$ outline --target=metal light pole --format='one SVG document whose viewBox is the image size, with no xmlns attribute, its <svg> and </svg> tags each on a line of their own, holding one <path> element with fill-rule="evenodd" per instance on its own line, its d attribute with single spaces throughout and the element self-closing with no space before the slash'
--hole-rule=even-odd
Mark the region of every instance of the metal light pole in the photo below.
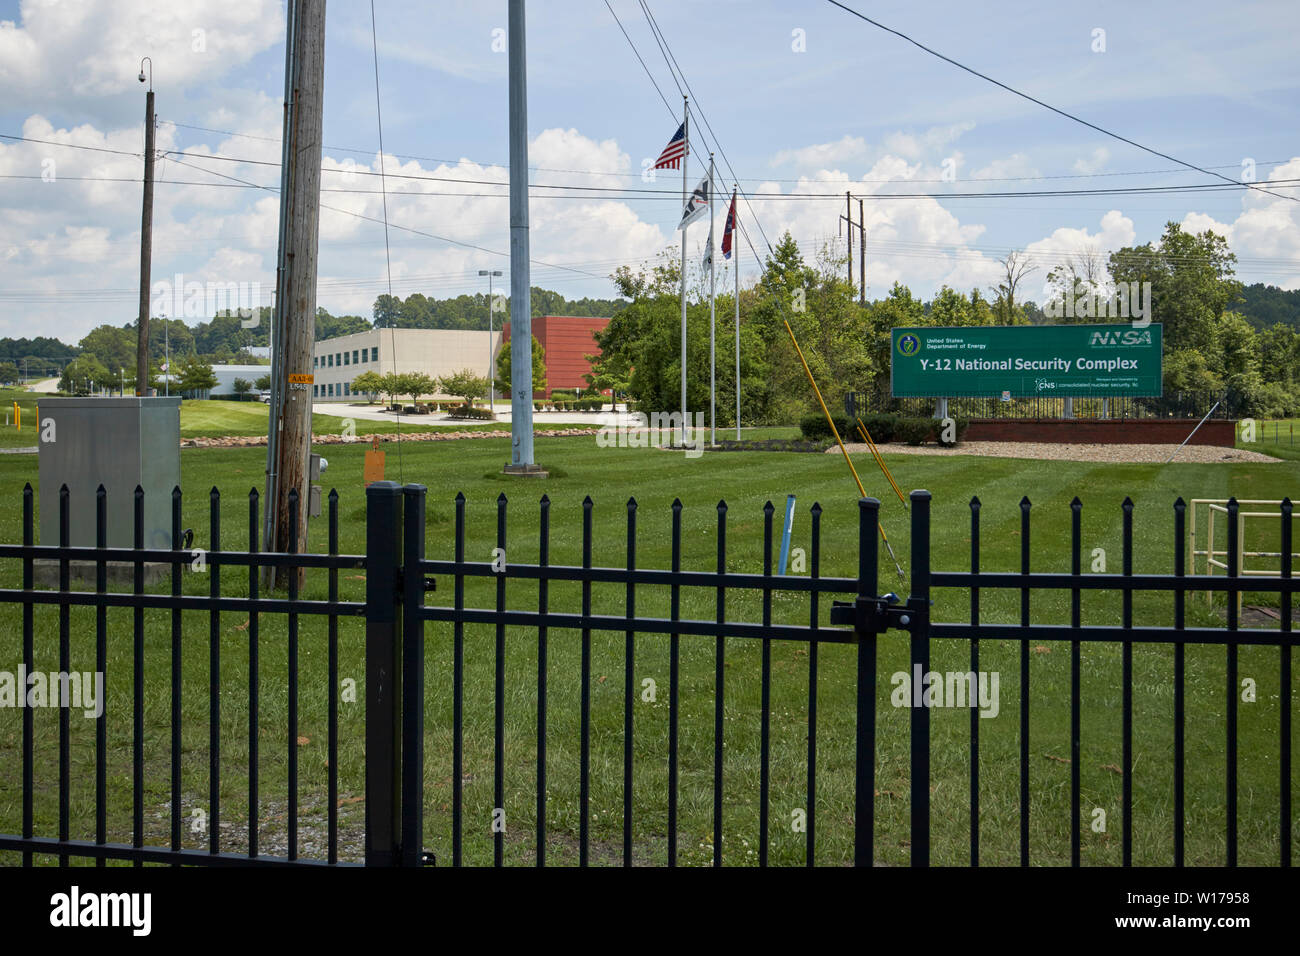
<svg viewBox="0 0 1300 956">
<path fill-rule="evenodd" d="M 511 372 L 511 461 L 503 470 L 507 474 L 546 478 L 547 473 L 534 462 L 531 309 L 529 227 L 525 15 L 524 0 L 509 0 L 508 6 L 510 214 L 511 316 L 512 339 Z"/>
<path fill-rule="evenodd" d="M 489 408 L 494 411 L 495 386 L 494 377 L 494 360 L 492 344 L 493 326 L 493 316 L 494 302 L 492 288 L 492 278 L 503 276 L 502 270 L 477 270 L 480 277 L 485 276 L 489 277 L 489 297 L 488 301 L 489 317 L 489 333 L 488 348 L 490 387 L 489 392 Z"/>
<path fill-rule="evenodd" d="M 136 396 L 148 396 L 147 382 L 149 321 L 149 296 L 151 281 L 151 261 L 152 223 L 155 152 L 155 130 L 154 93 L 152 89 L 152 60 L 147 56 L 142 59 L 138 78 L 141 83 L 148 83 L 146 102 L 144 171 L 142 214 L 139 303 L 137 335 L 137 370 Z M 146 62 L 148 66 L 147 77 L 145 69 Z"/>
</svg>

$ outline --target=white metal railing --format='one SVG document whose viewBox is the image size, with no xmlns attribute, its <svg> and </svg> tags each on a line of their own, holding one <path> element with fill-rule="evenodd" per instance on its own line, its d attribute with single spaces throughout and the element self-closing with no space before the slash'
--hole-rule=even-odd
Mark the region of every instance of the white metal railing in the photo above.
<svg viewBox="0 0 1300 956">
<path fill-rule="evenodd" d="M 1189 568 L 1192 575 L 1199 573 L 1197 558 L 1205 557 L 1205 574 L 1212 576 L 1217 568 L 1227 573 L 1231 568 L 1229 551 L 1215 549 L 1215 514 L 1230 515 L 1227 506 L 1230 499 L 1194 499 L 1190 503 L 1190 515 L 1188 541 Z M 1278 520 L 1280 525 L 1282 500 L 1238 499 L 1238 550 L 1235 569 L 1238 576 L 1270 576 L 1280 572 L 1282 551 L 1247 550 L 1246 545 L 1246 518 L 1270 518 Z M 1279 560 L 1278 570 L 1247 567 L 1244 560 L 1248 558 L 1275 558 Z M 1196 547 L 1198 505 L 1205 508 L 1205 546 L 1202 550 Z M 1273 506 L 1277 511 L 1246 511 L 1244 506 Z M 1242 601 L 1242 591 L 1237 594 L 1238 609 Z M 1208 590 L 1204 593 L 1208 602 L 1211 598 L 1212 592 Z M 1300 553 L 1292 552 L 1292 558 L 1300 558 Z M 1297 514 L 1293 512 L 1292 520 L 1296 520 Z"/>
</svg>

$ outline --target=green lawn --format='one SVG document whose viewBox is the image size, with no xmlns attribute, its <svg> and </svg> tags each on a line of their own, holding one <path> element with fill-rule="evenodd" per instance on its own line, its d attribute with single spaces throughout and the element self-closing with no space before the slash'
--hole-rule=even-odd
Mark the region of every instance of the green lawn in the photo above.
<svg viewBox="0 0 1300 956">
<path fill-rule="evenodd" d="M 1239 424 L 1237 447 L 1252 450 L 1293 461 L 1300 461 L 1300 419 L 1257 421 L 1254 442 L 1242 442 L 1242 431 Z"/>
<path fill-rule="evenodd" d="M 504 439 L 409 445 L 388 454 L 388 477 L 428 485 L 427 554 L 451 558 L 454 496 L 466 493 L 466 557 L 489 562 L 496 542 L 496 496 L 509 495 L 507 560 L 536 561 L 539 496 L 551 498 L 551 563 L 580 564 L 582 498 L 594 498 L 594 563 L 619 567 L 626 558 L 627 498 L 637 498 L 637 566 L 668 567 L 672 499 L 683 500 L 683 568 L 712 570 L 716 562 L 717 502 L 727 499 L 728 569 L 762 570 L 762 503 L 777 505 L 777 543 L 785 494 L 799 495 L 792 546 L 810 548 L 808 508 L 822 504 L 821 574 L 853 577 L 858 555 L 856 491 L 838 455 L 710 452 L 695 460 L 657 449 L 599 449 L 591 438 L 537 440 L 537 460 L 555 470 L 550 480 L 522 482 L 500 476 L 509 448 Z M 925 487 L 934 493 L 932 543 L 935 569 L 969 568 L 969 498 L 982 498 L 982 568 L 1018 570 L 1021 495 L 1033 501 L 1033 568 L 1068 571 L 1070 498 L 1082 498 L 1085 566 L 1102 547 L 1111 572 L 1121 568 L 1121 501 L 1134 498 L 1135 572 L 1172 570 L 1172 505 L 1175 497 L 1297 497 L 1300 477 L 1297 463 L 1132 465 L 890 455 L 887 461 L 903 488 Z M 190 812 L 208 808 L 209 628 L 220 634 L 221 818 L 229 849 L 240 851 L 247 822 L 248 634 L 246 614 L 185 614 L 181 639 L 183 804 L 186 846 L 207 845 L 189 829 Z M 1172 861 L 1172 646 L 1139 644 L 1134 651 L 1134 863 L 1151 866 Z M 1069 644 L 1035 645 L 1031 658 L 1031 855 L 1036 864 L 1069 864 Z M 1120 648 L 1085 644 L 1082 655 L 1083 863 L 1120 864 Z M 1224 649 L 1187 648 L 1187 859 L 1212 866 L 1224 861 Z M 1258 682 L 1258 703 L 1240 705 L 1240 862 L 1274 866 L 1278 850 L 1278 649 L 1242 647 L 1239 673 Z M 852 860 L 855 649 L 850 645 L 819 647 L 817 860 L 828 865 Z M 732 637 L 726 649 L 724 863 L 757 862 L 761 644 Z M 1018 863 L 1019 643 L 991 637 L 981 643 L 981 668 L 1000 673 L 1000 714 L 980 722 L 982 862 Z M 771 863 L 802 864 L 805 834 L 792 831 L 792 815 L 806 808 L 808 646 L 778 641 L 772 644 Z M 665 847 L 669 639 L 644 635 L 635 640 L 634 818 L 637 862 L 662 863 Z M 679 863 L 704 864 L 711 860 L 714 641 L 684 637 L 682 641 Z M 592 862 L 621 859 L 624 636 L 619 632 L 592 635 Z M 578 830 L 579 635 L 551 629 L 548 661 L 548 815 L 551 863 L 575 862 Z M 506 657 L 506 860 L 513 865 L 531 862 L 535 804 L 537 631 L 509 628 Z M 494 629 L 470 624 L 465 630 L 465 861 L 491 863 Z M 908 710 L 890 706 L 891 674 L 908 669 L 907 637 L 893 633 L 880 640 L 877 693 L 876 840 L 878 862 L 900 866 L 908 861 Z M 265 853 L 284 832 L 287 762 L 286 622 L 263 614 L 259 644 L 260 832 Z M 324 621 L 300 621 L 299 758 L 303 838 L 308 847 L 323 847 L 328 696 Z M 262 484 L 264 449 L 183 449 L 184 525 L 197 529 L 195 547 L 210 548 L 207 491 L 221 488 L 224 545 L 247 544 L 247 489 Z M 426 629 L 426 847 L 450 861 L 451 745 L 451 628 L 431 623 Z M 932 713 L 932 848 L 935 863 L 963 864 L 968 856 L 969 713 L 939 708 Z M 146 825 L 149 842 L 166 843 L 169 811 L 171 634 L 169 611 L 145 613 Z M 109 839 L 130 841 L 131 611 L 109 609 Z M 363 803 L 364 694 L 341 704 L 339 767 L 346 856 L 355 858 Z M 340 550 L 364 550 L 363 446 L 332 446 L 328 479 L 340 491 Z M 93 837 L 94 721 L 72 719 L 73 836 Z M 57 713 L 37 711 L 37 833 L 57 834 Z M 20 711 L 0 708 L 0 832 L 20 829 Z M 35 478 L 34 456 L 2 456 L 0 541 L 20 541 L 20 489 Z M 905 568 L 911 551 L 908 520 L 865 454 L 854 459 L 870 493 L 882 499 L 882 522 Z M 363 624 L 339 620 L 340 676 L 364 687 Z M 93 670 L 94 612 L 76 607 L 69 613 L 73 667 Z M 37 608 L 37 669 L 58 670 L 57 609 Z M 21 654 L 21 610 L 0 607 L 0 670 L 15 670 Z M 1084 623 L 1118 623 L 1119 595 L 1097 591 L 1084 597 Z M 1018 593 L 983 592 L 982 622 L 1016 622 Z M 934 641 L 931 667 L 942 672 L 967 668 L 967 643 Z M 1069 596 L 1038 592 L 1031 603 L 1034 622 L 1065 622 Z M 1170 597 L 1138 595 L 1133 606 L 1138 624 L 1169 621 Z M 968 594 L 935 592 L 935 620 L 967 621 Z M 712 619 L 717 608 L 711 588 L 682 593 L 683 617 Z M 624 587 L 596 585 L 592 602 L 596 613 L 624 614 Z M 808 602 L 781 594 L 772 602 L 775 621 L 807 622 Z M 638 588 L 637 613 L 667 617 L 668 596 L 661 588 Z M 727 595 L 728 620 L 759 620 L 758 596 Z M 506 590 L 509 607 L 536 608 L 537 586 L 511 578 Z M 467 578 L 466 605 L 492 607 L 495 582 Z M 578 610 L 578 587 L 554 582 L 551 607 Z M 343 571 L 338 585 L 345 600 L 363 598 L 364 573 Z M 1188 624 L 1215 624 L 1222 614 L 1189 600 Z M 882 549 L 881 589 L 905 592 Z M 223 591 L 246 594 L 246 571 L 224 572 Z M 206 594 L 212 574 L 186 571 L 185 589 Z M 325 597 L 325 573 L 309 572 L 305 597 Z M 451 604 L 453 581 L 441 578 L 428 603 Z M 19 567 L 4 560 L 0 584 L 17 587 Z M 312 551 L 325 542 L 324 518 L 312 524 Z M 1105 833 L 1088 828 L 1097 807 L 1108 813 Z M 655 700 L 641 699 L 646 679 L 656 682 Z"/>
<path fill-rule="evenodd" d="M 23 388 L 0 388 L 0 422 L 6 423 L 0 430 L 0 449 L 19 447 L 34 447 L 38 444 L 36 405 L 41 396 L 28 392 Z M 15 427 L 13 408 L 15 401 L 19 405 L 21 416 L 20 427 Z"/>
</svg>

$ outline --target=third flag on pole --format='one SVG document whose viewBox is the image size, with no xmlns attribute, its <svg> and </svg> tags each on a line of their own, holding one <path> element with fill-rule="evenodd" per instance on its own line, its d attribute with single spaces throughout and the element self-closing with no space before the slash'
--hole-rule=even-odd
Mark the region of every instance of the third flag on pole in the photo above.
<svg viewBox="0 0 1300 956">
<path fill-rule="evenodd" d="M 733 233 L 736 222 L 736 197 L 734 192 L 726 220 L 721 248 L 725 259 L 730 259 L 732 251 Z"/>
</svg>

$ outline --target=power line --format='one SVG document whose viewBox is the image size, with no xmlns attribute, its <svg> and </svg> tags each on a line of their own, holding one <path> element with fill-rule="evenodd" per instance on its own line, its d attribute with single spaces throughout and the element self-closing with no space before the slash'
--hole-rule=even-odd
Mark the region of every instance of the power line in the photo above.
<svg viewBox="0 0 1300 956">
<path fill-rule="evenodd" d="M 390 227 L 417 235 L 499 256 L 508 257 L 508 253 L 504 253 L 481 246 L 394 223 Z M 176 163 L 216 176 L 233 180 L 247 186 L 278 194 L 278 189 L 249 182 L 212 170 L 208 170 L 177 159 Z M 320 208 L 336 212 L 366 221 L 383 224 L 384 220 L 321 203 Z M 599 279 L 606 279 L 607 277 L 540 260 L 530 259 L 530 261 L 547 267 L 563 269 Z"/>
<path fill-rule="evenodd" d="M 831 4 L 876 27 L 897 36 L 924 51 L 954 66 L 1022 98 L 1102 134 L 1195 171 L 1229 182 L 1238 182 L 1208 168 L 1198 166 L 1137 142 L 1038 99 L 944 55 L 901 32 L 872 19 L 836 0 L 827 0 Z M 1263 193 L 1292 201 L 1300 202 L 1300 198 L 1271 192 L 1252 183 L 1247 183 L 1249 187 Z"/>
<path fill-rule="evenodd" d="M 1068 190 L 1029 190 L 946 192 L 853 193 L 853 197 L 871 201 L 900 199 L 971 200 L 1003 198 L 1034 198 L 1212 192 L 1222 192 L 1247 188 L 1248 184 L 1230 181 L 1223 183 L 1207 183 L 1164 186 L 1139 186 Z M 530 188 L 580 190 L 578 195 L 542 195 L 534 198 L 548 200 L 557 199 L 631 201 L 680 201 L 679 194 L 673 190 L 545 185 L 534 184 Z M 155 182 L 187 186 L 260 189 L 275 192 L 277 188 L 233 177 L 175 158 L 182 155 L 192 159 L 224 159 L 234 162 L 245 161 L 229 157 L 198 156 L 172 151 L 167 154 L 179 165 L 234 180 L 226 183 L 163 179 Z M 321 192 L 362 195 L 398 195 L 419 197 L 484 198 L 507 199 L 509 194 L 434 190 L 395 190 L 322 187 Z M 842 201 L 845 193 L 785 193 L 751 192 L 747 197 L 767 201 Z M 111 182 L 138 183 L 143 181 L 137 177 L 59 176 L 50 182 Z M 0 179 L 29 180 L 46 179 L 39 174 L 0 174 Z M 1272 181 L 1274 185 L 1284 188 L 1296 188 L 1300 183 L 1300 177 Z M 388 174 L 390 178 L 424 179 L 433 177 Z M 357 175 L 380 176 L 376 171 L 355 171 Z M 446 182 L 463 182 L 472 186 L 480 181 L 447 179 Z M 589 192 L 610 193 L 615 195 L 588 195 Z M 859 185 L 854 181 L 846 181 L 849 187 Z"/>
<path fill-rule="evenodd" d="M 737 190 L 745 200 L 746 205 L 771 256 L 774 250 L 750 201 L 748 194 L 739 187 L 739 179 L 704 112 L 701 104 L 691 88 L 667 41 L 654 18 L 646 0 L 639 0 L 652 30 L 662 42 L 663 48 L 681 76 L 693 105 L 693 111 L 697 111 L 705 127 L 713 138 L 716 151 L 721 157 L 736 184 Z M 737 216 L 737 226 L 754 253 L 756 260 L 758 256 L 743 222 Z"/>
<path fill-rule="evenodd" d="M 1185 167 L 1159 169 L 1084 173 L 1054 174 L 1032 176 L 974 177 L 964 180 L 968 182 L 1026 182 L 1173 174 L 1186 172 Z M 463 158 L 456 160 L 393 152 L 388 152 L 390 157 L 455 166 L 471 165 L 481 168 L 508 168 L 508 164 Z M 529 166 L 529 170 L 538 171 L 642 179 L 642 173 L 610 170 Z M 236 131 L 197 126 L 163 120 L 174 127 L 270 142 L 279 142 L 278 138 L 260 136 Z M 760 183 L 769 182 L 798 184 L 807 181 L 807 177 L 790 178 L 780 177 L 739 177 L 739 182 Z M 324 146 L 326 150 L 370 155 L 374 151 L 340 146 Z M 632 47 L 661 99 L 668 107 L 668 102 L 634 46 Z M 856 184 L 886 184 L 902 181 L 897 179 L 857 179 Z M 914 178 L 905 182 L 936 184 L 950 181 L 942 178 Z M 1256 168 L 1278 166 L 1292 161 L 1285 159 L 1277 161 L 1256 161 Z M 1204 167 L 1208 169 L 1239 169 L 1239 163 L 1225 163 Z M 626 38 L 626 31 L 616 15 L 615 19 Z M 232 160 L 237 162 L 259 163 L 265 161 L 247 160 Z M 389 173 L 391 179 L 403 174 Z M 355 172 L 342 170 L 332 170 L 336 172 Z M 669 106 L 669 115 L 675 116 Z"/>
<path fill-rule="evenodd" d="M 673 109 L 659 87 L 653 75 L 613 9 L 608 0 L 605 0 L 605 5 L 626 39 L 664 104 L 669 114 L 675 118 Z"/>
<path fill-rule="evenodd" d="M 128 156 L 140 159 L 143 153 L 109 148 L 59 142 L 0 133 L 0 139 L 6 139 L 14 141 L 99 152 Z"/>
</svg>

